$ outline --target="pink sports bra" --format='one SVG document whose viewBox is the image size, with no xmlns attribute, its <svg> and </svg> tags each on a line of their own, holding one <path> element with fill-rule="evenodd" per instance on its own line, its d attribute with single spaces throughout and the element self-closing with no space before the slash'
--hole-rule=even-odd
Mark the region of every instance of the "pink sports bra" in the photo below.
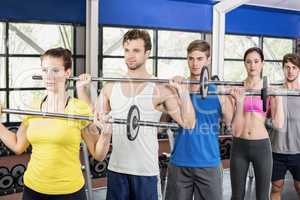
<svg viewBox="0 0 300 200">
<path fill-rule="evenodd" d="M 244 112 L 254 112 L 259 113 L 265 117 L 266 117 L 266 112 L 263 111 L 263 104 L 260 96 L 245 96 L 244 99 L 244 103 L 243 108 Z"/>
</svg>

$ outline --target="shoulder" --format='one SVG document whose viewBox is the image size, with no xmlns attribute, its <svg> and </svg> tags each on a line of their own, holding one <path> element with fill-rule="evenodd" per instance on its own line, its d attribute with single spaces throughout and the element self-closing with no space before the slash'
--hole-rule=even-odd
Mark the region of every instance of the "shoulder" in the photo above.
<svg viewBox="0 0 300 200">
<path fill-rule="evenodd" d="M 92 109 L 90 107 L 86 102 L 76 98 L 71 98 L 69 104 L 69 108 L 77 114 L 80 115 L 88 115 L 92 113 Z"/>
<path fill-rule="evenodd" d="M 101 94 L 104 94 L 106 96 L 110 97 L 110 96 L 112 92 L 113 88 L 116 84 L 115 82 L 107 82 L 102 88 L 101 90 Z"/>
</svg>

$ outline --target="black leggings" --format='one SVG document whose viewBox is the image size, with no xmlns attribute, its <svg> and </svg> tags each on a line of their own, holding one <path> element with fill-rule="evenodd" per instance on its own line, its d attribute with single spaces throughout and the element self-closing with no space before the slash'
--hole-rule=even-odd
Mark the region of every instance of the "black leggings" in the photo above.
<svg viewBox="0 0 300 200">
<path fill-rule="evenodd" d="M 270 196 L 270 187 L 272 171 L 272 154 L 270 141 L 269 139 L 253 140 L 249 140 L 238 138 L 233 138 L 233 144 L 231 153 L 230 166 L 230 172 L 232 192 L 232 200 L 244 200 L 247 175 L 248 170 L 250 162 L 252 162 L 255 176 L 256 192 L 256 200 L 268 200 Z"/>
<path fill-rule="evenodd" d="M 24 188 L 22 200 L 86 200 L 86 195 L 84 187 L 82 188 L 78 191 L 74 193 L 61 195 L 50 195 L 39 193 L 25 186 L 24 187 Z"/>
</svg>

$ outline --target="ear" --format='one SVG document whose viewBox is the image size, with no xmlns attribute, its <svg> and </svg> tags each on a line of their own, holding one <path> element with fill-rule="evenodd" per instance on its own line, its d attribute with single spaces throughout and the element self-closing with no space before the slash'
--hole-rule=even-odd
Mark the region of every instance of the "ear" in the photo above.
<svg viewBox="0 0 300 200">
<path fill-rule="evenodd" d="M 207 63 L 205 64 L 210 65 L 211 65 L 212 59 L 211 61 L 211 57 L 210 55 L 207 59 Z"/>
<path fill-rule="evenodd" d="M 150 55 L 151 50 L 147 50 L 145 53 L 145 54 L 148 58 Z"/>
<path fill-rule="evenodd" d="M 72 73 L 70 68 L 66 70 L 65 69 L 65 74 L 66 78 L 69 78 L 71 76 L 71 72 Z"/>
</svg>

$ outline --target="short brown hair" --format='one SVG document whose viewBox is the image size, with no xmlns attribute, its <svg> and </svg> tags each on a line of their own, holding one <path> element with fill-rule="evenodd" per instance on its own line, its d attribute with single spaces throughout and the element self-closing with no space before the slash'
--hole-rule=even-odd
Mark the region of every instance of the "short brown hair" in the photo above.
<svg viewBox="0 0 300 200">
<path fill-rule="evenodd" d="M 70 50 L 65 48 L 59 47 L 57 48 L 53 48 L 48 50 L 43 54 L 41 56 L 41 62 L 44 58 L 44 57 L 48 56 L 56 58 L 62 58 L 64 63 L 64 69 L 66 70 L 71 69 L 72 65 L 72 54 Z"/>
<path fill-rule="evenodd" d="M 133 29 L 126 32 L 123 38 L 123 44 L 122 42 L 123 46 L 125 42 L 132 40 L 142 39 L 144 41 L 144 45 L 145 51 L 151 50 L 152 48 L 151 40 L 150 36 L 148 32 L 144 30 L 134 29 Z"/>
<path fill-rule="evenodd" d="M 209 57 L 210 57 L 210 47 L 209 43 L 203 40 L 195 40 L 193 41 L 188 45 L 187 52 L 189 54 L 192 52 L 197 50 L 201 52 L 205 52 L 206 56 Z"/>
<path fill-rule="evenodd" d="M 286 54 L 283 58 L 282 65 L 283 68 L 285 66 L 283 65 L 287 63 L 290 62 L 299 68 L 300 68 L 300 56 L 296 54 L 292 53 L 288 53 L 290 54 Z"/>
</svg>

